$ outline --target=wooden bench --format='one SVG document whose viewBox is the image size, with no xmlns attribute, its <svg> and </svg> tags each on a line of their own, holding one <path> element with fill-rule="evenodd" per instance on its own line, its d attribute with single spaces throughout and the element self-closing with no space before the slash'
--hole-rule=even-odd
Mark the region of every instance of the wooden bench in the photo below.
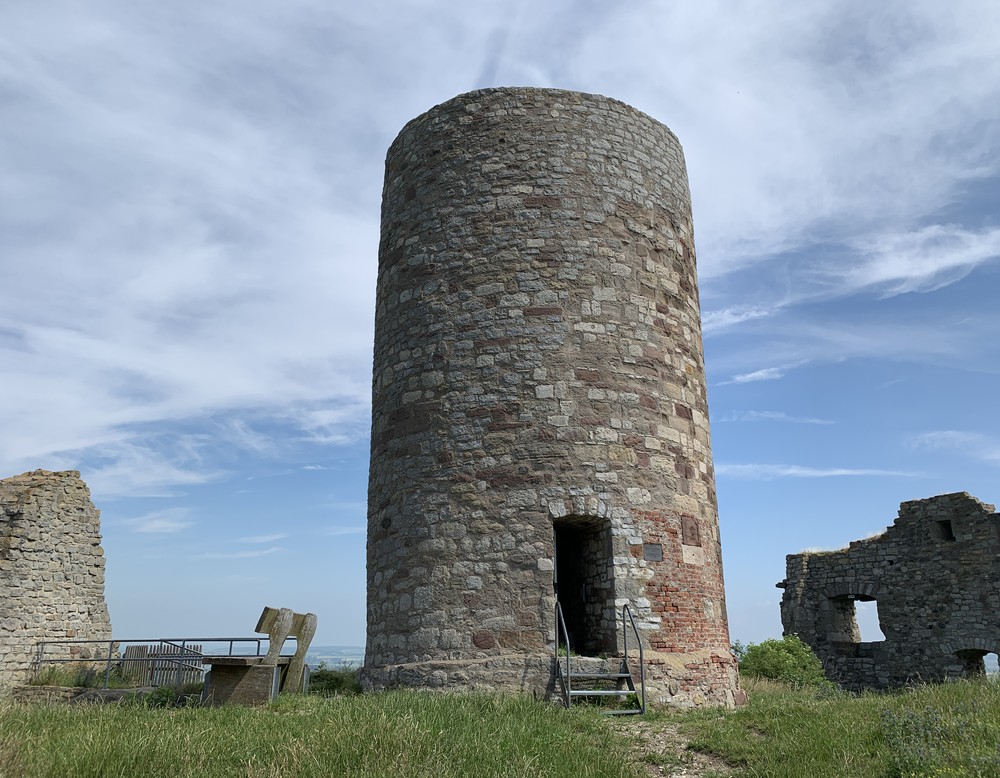
<svg viewBox="0 0 1000 778">
<path fill-rule="evenodd" d="M 267 634 L 269 638 L 269 649 L 266 656 L 241 657 L 233 656 L 206 656 L 201 660 L 212 667 L 205 685 L 204 698 L 208 704 L 219 705 L 228 703 L 255 704 L 268 701 L 281 692 L 301 692 L 306 654 L 316 629 L 317 620 L 314 613 L 298 614 L 289 609 L 265 606 L 255 629 L 258 634 Z M 281 651 L 288 637 L 296 637 L 296 650 L 293 656 L 282 656 Z"/>
</svg>

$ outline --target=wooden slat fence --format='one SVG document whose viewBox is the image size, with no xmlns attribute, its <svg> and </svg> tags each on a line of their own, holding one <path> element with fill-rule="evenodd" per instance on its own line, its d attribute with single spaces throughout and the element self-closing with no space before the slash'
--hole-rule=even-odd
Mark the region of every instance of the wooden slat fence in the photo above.
<svg viewBox="0 0 1000 778">
<path fill-rule="evenodd" d="M 199 643 L 184 647 L 161 643 L 151 645 L 135 644 L 127 646 L 121 661 L 122 675 L 133 682 L 135 686 L 174 686 L 200 682 L 203 678 L 201 659 L 202 655 L 202 647 Z"/>
</svg>

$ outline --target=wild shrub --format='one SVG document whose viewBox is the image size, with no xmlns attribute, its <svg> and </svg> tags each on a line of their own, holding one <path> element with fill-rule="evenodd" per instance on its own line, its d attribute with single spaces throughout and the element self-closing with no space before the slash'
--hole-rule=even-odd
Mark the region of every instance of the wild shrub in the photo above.
<svg viewBox="0 0 1000 778">
<path fill-rule="evenodd" d="M 159 686 L 150 691 L 139 691 L 126 695 L 120 699 L 119 704 L 124 707 L 139 708 L 191 708 L 200 706 L 200 694 L 194 693 L 186 693 L 179 687 Z"/>
<path fill-rule="evenodd" d="M 325 662 L 321 662 L 316 669 L 310 673 L 309 693 L 328 697 L 340 695 L 351 695 L 360 693 L 361 689 L 358 677 L 358 669 L 346 664 L 335 667 L 328 666 Z"/>
<path fill-rule="evenodd" d="M 50 664 L 41 669 L 29 683 L 33 685 L 38 685 L 86 688 L 96 688 L 102 686 L 104 681 L 104 669 L 91 663 L 80 662 L 69 664 Z"/>
<path fill-rule="evenodd" d="M 740 674 L 747 677 L 762 678 L 783 682 L 798 686 L 808 686 L 833 689 L 834 685 L 824 675 L 822 664 L 813 651 L 795 635 L 787 635 L 780 639 L 768 639 L 759 644 L 750 643 L 745 646 L 738 642 L 732 646 L 738 661 Z"/>
<path fill-rule="evenodd" d="M 102 663 L 87 662 L 47 664 L 29 681 L 30 685 L 84 688 L 101 688 L 105 686 L 112 689 L 126 689 L 140 686 L 141 682 L 134 672 L 128 672 L 120 664 L 114 665 L 108 671 Z M 185 694 L 196 694 L 201 692 L 204 684 L 200 681 L 192 684 L 185 684 L 180 690 Z"/>
<path fill-rule="evenodd" d="M 996 751 L 995 707 L 984 700 L 985 694 L 973 684 L 968 684 L 969 698 L 961 701 L 937 702 L 920 707 L 897 709 L 887 708 L 880 713 L 881 731 L 888 749 L 890 776 L 904 778 L 911 776 L 966 776 L 973 778 L 996 776 L 1000 770 L 1000 757 Z"/>
<path fill-rule="evenodd" d="M 176 704 L 177 694 L 174 690 L 166 686 L 160 686 L 145 696 L 144 701 L 148 707 L 171 707 Z"/>
</svg>

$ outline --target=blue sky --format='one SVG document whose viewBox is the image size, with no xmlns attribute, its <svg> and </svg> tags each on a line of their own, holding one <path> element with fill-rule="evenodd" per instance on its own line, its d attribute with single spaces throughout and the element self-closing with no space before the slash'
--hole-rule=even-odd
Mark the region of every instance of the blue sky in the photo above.
<svg viewBox="0 0 1000 778">
<path fill-rule="evenodd" d="M 53 0 L 0 6 L 0 365 L 0 476 L 38 468 L 81 470 L 103 515 L 108 601 L 117 636 L 248 635 L 264 603 L 318 613 L 317 644 L 361 644 L 364 639 L 364 541 L 373 306 L 383 159 L 403 123 L 458 93 L 485 86 L 528 85 L 596 92 L 626 101 L 672 127 L 685 149 L 692 187 L 731 631 L 735 639 L 757 641 L 780 633 L 777 589 L 787 552 L 840 546 L 890 525 L 900 501 L 965 489 L 986 502 L 1000 502 L 1000 308 L 1000 5 L 989 0 L 838 2 L 464 2 L 146 2 Z"/>
</svg>

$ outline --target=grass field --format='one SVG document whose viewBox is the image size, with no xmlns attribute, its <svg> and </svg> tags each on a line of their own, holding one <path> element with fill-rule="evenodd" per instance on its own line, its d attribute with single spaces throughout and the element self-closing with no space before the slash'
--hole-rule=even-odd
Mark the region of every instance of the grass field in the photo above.
<svg viewBox="0 0 1000 778">
<path fill-rule="evenodd" d="M 626 762 L 628 745 L 610 738 L 606 720 L 593 711 L 563 709 L 519 696 L 443 695 L 398 692 L 373 695 L 326 698 L 315 696 L 283 698 L 264 708 L 153 708 L 136 705 L 75 706 L 9 705 L 0 709 L 0 776 L 102 777 L 187 776 L 193 777 L 234 776 L 269 778 L 280 776 L 391 776 L 447 778 L 501 776 L 576 776 L 580 778 L 630 778 L 637 774 Z"/>
<path fill-rule="evenodd" d="M 844 693 L 803 689 L 752 679 L 744 683 L 751 695 L 751 703 L 741 710 L 724 713 L 703 711 L 683 715 L 679 728 L 690 738 L 690 747 L 723 757 L 728 763 L 740 767 L 737 775 L 799 778 L 898 777 L 962 776 L 988 778 L 1000 777 L 1000 684 L 994 681 L 968 681 L 922 686 L 890 693 L 874 693 L 857 696 Z"/>
<path fill-rule="evenodd" d="M 561 708 L 514 696 L 463 695 L 451 696 L 404 692 L 360 696 L 288 697 L 262 708 L 157 708 L 134 704 L 92 706 L 0 705 L 0 774 L 1 778 L 28 776 L 207 776 L 402 776 L 413 777 L 567 776 L 573 778 L 631 778 L 683 769 L 694 776 L 690 754 L 650 750 L 649 744 L 674 739 L 678 729 L 690 742 L 691 749 L 720 756 L 734 768 L 732 775 L 802 778 L 911 778 L 939 776 L 999 777 L 1000 768 L 1000 683 L 986 681 L 927 686 L 889 694 L 850 695 L 748 680 L 751 702 L 741 710 L 658 713 L 639 719 L 604 718 L 593 710 Z M 643 732 L 646 746 L 635 740 Z"/>
</svg>

